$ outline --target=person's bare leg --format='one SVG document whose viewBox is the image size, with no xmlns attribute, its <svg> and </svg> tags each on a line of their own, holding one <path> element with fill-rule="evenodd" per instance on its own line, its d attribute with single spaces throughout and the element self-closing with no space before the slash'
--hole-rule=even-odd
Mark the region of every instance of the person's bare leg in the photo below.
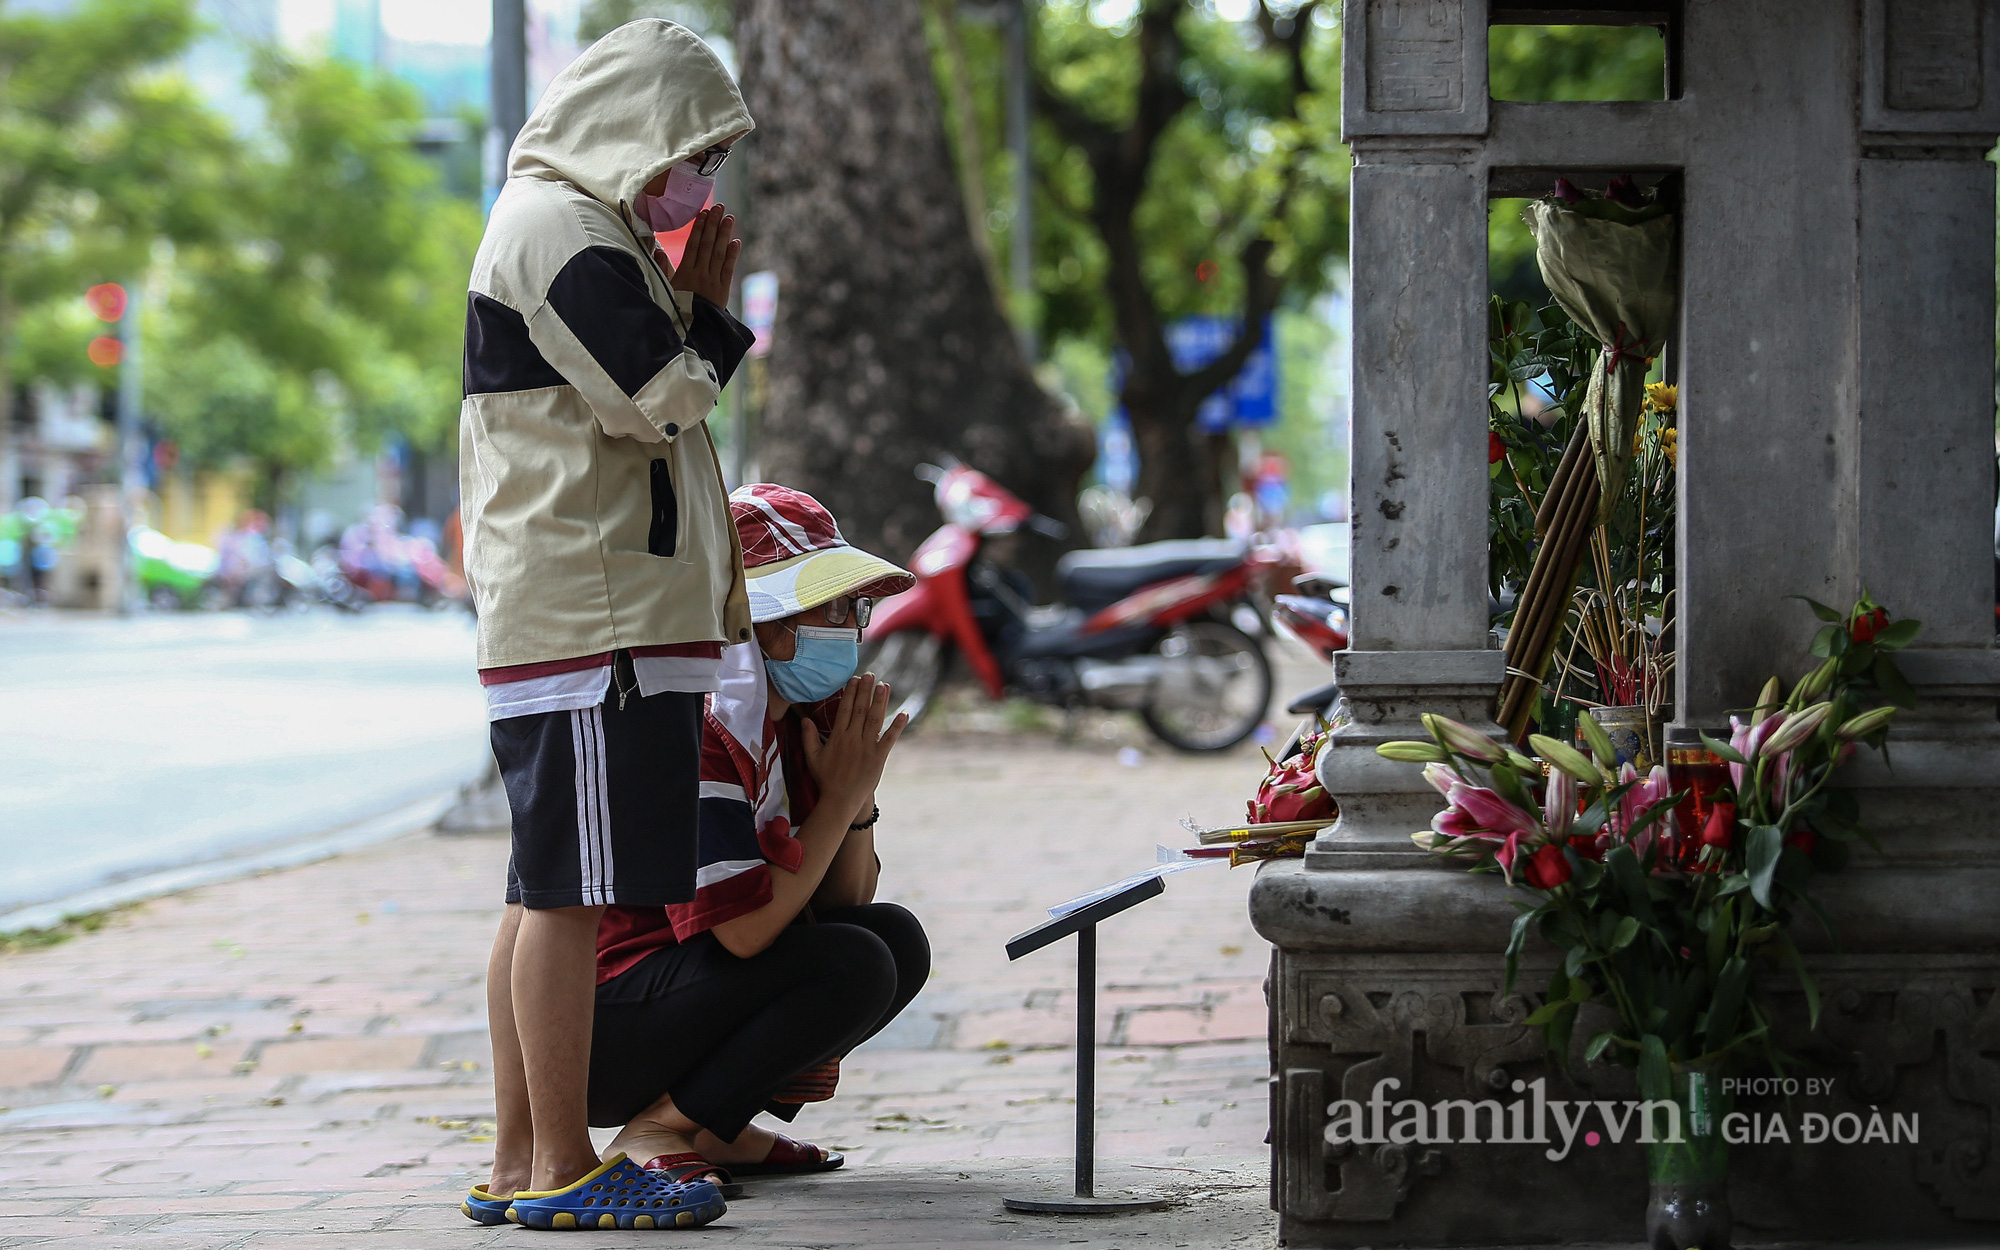
<svg viewBox="0 0 2000 1250">
<path fill-rule="evenodd" d="M 596 936 L 603 907 L 527 909 L 516 936 L 512 972 L 512 997 L 530 1107 L 533 1138 L 532 1189 L 537 1192 L 563 1189 L 600 1165 L 588 1134 L 586 1105 L 590 1046 L 595 995 Z"/>
<path fill-rule="evenodd" d="M 497 932 L 487 971 L 487 1000 L 493 1061 L 496 1113 L 495 1159 L 487 1190 L 495 1198 L 508 1198 L 517 1190 L 530 1188 L 534 1145 L 528 1090 L 513 1005 L 512 973 L 517 935 L 525 909 L 519 904 L 507 904 Z"/>
<path fill-rule="evenodd" d="M 605 1159 L 621 1151 L 640 1164 L 660 1156 L 693 1152 L 711 1162 L 723 1165 L 759 1163 L 768 1158 L 777 1141 L 776 1133 L 753 1122 L 745 1127 L 732 1142 L 725 1142 L 680 1112 L 669 1093 L 633 1118 L 606 1148 Z"/>
<path fill-rule="evenodd" d="M 622 1129 L 605 1150 L 604 1158 L 621 1151 L 641 1165 L 659 1156 L 699 1152 L 694 1144 L 696 1136 L 702 1132 L 700 1126 L 678 1111 L 670 1094 L 664 1094 L 657 1102 L 638 1114 Z M 712 1156 L 704 1156 L 715 1162 L 721 1162 Z"/>
<path fill-rule="evenodd" d="M 604 1158 L 621 1151 L 640 1164 L 660 1156 L 694 1152 L 711 1162 L 721 1164 L 763 1162 L 777 1141 L 770 1131 L 754 1124 L 746 1126 L 733 1143 L 725 1143 L 681 1112 L 668 1094 L 633 1118 L 606 1148 Z"/>
</svg>

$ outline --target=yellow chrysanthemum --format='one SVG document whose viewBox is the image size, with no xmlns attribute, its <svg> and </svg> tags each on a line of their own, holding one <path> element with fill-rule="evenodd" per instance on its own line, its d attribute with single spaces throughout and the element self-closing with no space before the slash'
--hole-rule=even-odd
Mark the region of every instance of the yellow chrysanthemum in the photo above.
<svg viewBox="0 0 2000 1250">
<path fill-rule="evenodd" d="M 1664 383 L 1646 384 L 1645 391 L 1648 404 L 1658 412 L 1671 412 L 1677 410 L 1678 386 Z"/>
</svg>

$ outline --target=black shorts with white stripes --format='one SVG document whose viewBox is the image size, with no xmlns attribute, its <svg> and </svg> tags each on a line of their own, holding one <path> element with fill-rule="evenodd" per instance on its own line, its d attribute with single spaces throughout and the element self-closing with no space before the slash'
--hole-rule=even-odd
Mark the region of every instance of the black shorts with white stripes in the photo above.
<svg viewBox="0 0 2000 1250">
<path fill-rule="evenodd" d="M 671 691 L 621 699 L 615 690 L 595 708 L 524 715 L 492 722 L 489 732 L 512 814 L 512 849 L 505 900 L 535 909 L 618 904 L 653 906 L 692 901 L 696 891 L 699 766 L 704 695 Z"/>
</svg>

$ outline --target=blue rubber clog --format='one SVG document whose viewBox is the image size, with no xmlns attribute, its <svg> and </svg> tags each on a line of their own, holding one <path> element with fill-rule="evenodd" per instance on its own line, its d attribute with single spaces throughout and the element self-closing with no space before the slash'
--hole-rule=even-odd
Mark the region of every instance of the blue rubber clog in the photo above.
<svg viewBox="0 0 2000 1250">
<path fill-rule="evenodd" d="M 473 1186 L 461 1204 L 461 1211 L 468 1218 L 482 1225 L 494 1226 L 508 1223 L 506 1211 L 512 1199 L 496 1199 L 483 1187 Z"/>
<path fill-rule="evenodd" d="M 726 1204 L 717 1186 L 709 1181 L 676 1182 L 642 1168 L 621 1153 L 572 1185 L 558 1191 L 518 1192 L 505 1210 L 505 1219 L 536 1229 L 651 1229 L 692 1228 L 708 1224 L 726 1212 Z"/>
</svg>

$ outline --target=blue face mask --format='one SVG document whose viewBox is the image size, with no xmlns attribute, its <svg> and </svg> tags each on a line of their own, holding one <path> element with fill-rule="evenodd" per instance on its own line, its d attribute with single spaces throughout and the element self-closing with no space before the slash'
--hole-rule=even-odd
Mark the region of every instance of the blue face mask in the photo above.
<svg viewBox="0 0 2000 1250">
<path fill-rule="evenodd" d="M 787 661 L 765 658 L 766 671 L 778 694 L 792 703 L 813 703 L 830 697 L 840 690 L 857 669 L 859 654 L 859 632 L 855 629 L 801 626 L 795 629 L 796 645 L 794 658 Z"/>
</svg>

